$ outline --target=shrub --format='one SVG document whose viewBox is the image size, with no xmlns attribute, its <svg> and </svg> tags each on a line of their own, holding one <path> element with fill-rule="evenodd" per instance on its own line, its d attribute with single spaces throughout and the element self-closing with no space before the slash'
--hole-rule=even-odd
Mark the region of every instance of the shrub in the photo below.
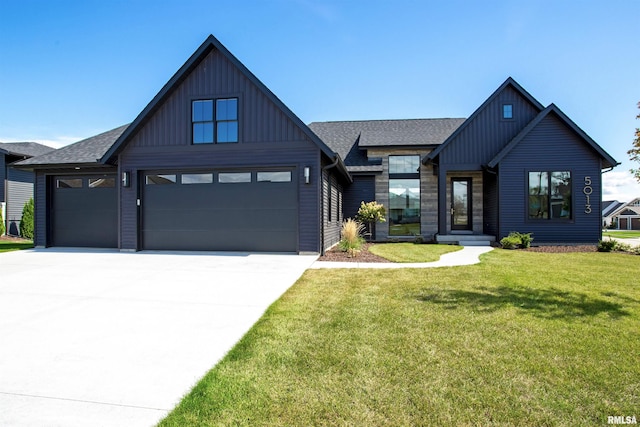
<svg viewBox="0 0 640 427">
<path fill-rule="evenodd" d="M 22 238 L 33 240 L 34 234 L 34 201 L 32 197 L 25 205 L 23 209 L 22 216 L 20 223 L 20 234 Z"/>
<path fill-rule="evenodd" d="M 364 242 L 364 240 L 361 235 L 364 227 L 361 223 L 352 219 L 343 220 L 341 231 L 341 239 L 338 245 L 341 250 L 348 253 L 350 257 L 355 257 L 360 250 Z"/>
<path fill-rule="evenodd" d="M 616 250 L 618 246 L 618 242 L 616 240 L 610 239 L 606 239 L 608 240 L 600 240 L 597 246 L 597 250 L 601 252 L 610 252 Z"/>
<path fill-rule="evenodd" d="M 383 205 L 373 201 L 366 203 L 362 201 L 359 209 L 356 215 L 356 220 L 363 224 L 367 224 L 367 232 L 370 236 L 373 232 L 373 224 L 377 222 L 386 222 L 386 210 Z"/>
<path fill-rule="evenodd" d="M 504 249 L 529 248 L 533 240 L 532 233 L 527 233 L 511 232 L 506 238 L 501 239 L 500 243 Z"/>
<path fill-rule="evenodd" d="M 5 227 L 4 220 L 1 209 L 0 211 L 0 236 L 4 235 L 5 233 Z"/>
</svg>

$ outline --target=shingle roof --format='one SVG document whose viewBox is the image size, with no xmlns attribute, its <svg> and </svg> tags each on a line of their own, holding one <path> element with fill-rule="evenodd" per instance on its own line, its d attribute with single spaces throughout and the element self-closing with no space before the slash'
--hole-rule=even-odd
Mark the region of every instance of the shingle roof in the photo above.
<svg viewBox="0 0 640 427">
<path fill-rule="evenodd" d="M 6 152 L 7 154 L 19 156 L 32 157 L 44 154 L 50 152 L 54 150 L 54 148 L 41 144 L 34 142 L 12 142 L 10 143 L 0 143 L 0 151 Z"/>
<path fill-rule="evenodd" d="M 322 139 L 331 149 L 335 151 L 343 158 L 348 170 L 352 172 L 381 170 L 379 163 L 370 162 L 367 158 L 365 149 L 379 147 L 422 146 L 435 146 L 444 142 L 465 120 L 464 118 L 441 118 L 437 119 L 372 120 L 359 121 L 314 122 L 309 125 L 312 131 Z"/>
<path fill-rule="evenodd" d="M 20 166 L 36 166 L 67 164 L 75 165 L 80 164 L 99 164 L 102 156 L 107 152 L 129 125 L 125 125 L 86 139 L 45 154 L 16 163 Z"/>
</svg>

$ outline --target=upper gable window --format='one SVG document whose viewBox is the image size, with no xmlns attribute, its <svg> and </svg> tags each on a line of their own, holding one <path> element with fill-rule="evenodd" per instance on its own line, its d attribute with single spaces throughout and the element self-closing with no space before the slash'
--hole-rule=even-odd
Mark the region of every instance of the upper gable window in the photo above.
<svg viewBox="0 0 640 427">
<path fill-rule="evenodd" d="M 502 118 L 505 119 L 513 119 L 513 104 L 504 104 L 502 110 Z"/>
<path fill-rule="evenodd" d="M 225 98 L 221 99 L 196 100 L 192 102 L 192 140 L 193 144 L 234 143 L 238 142 L 238 98 Z"/>
<path fill-rule="evenodd" d="M 389 174 L 418 174 L 420 165 L 420 156 L 389 156 Z"/>
</svg>

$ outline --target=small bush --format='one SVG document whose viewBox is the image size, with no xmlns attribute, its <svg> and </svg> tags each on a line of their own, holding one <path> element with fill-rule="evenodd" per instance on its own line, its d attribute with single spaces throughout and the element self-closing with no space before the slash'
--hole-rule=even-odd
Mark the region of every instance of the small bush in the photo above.
<svg viewBox="0 0 640 427">
<path fill-rule="evenodd" d="M 30 197 L 30 199 L 25 205 L 23 209 L 22 216 L 20 223 L 20 236 L 26 239 L 33 240 L 34 234 L 34 199 Z"/>
<path fill-rule="evenodd" d="M 356 215 L 356 220 L 363 224 L 367 224 L 367 232 L 370 237 L 372 237 L 373 231 L 373 224 L 379 222 L 381 223 L 386 221 L 386 210 L 384 206 L 374 201 L 366 203 L 362 201 L 359 209 Z"/>
<path fill-rule="evenodd" d="M 0 236 L 4 235 L 5 233 L 5 227 L 4 220 L 1 209 L 0 211 Z"/>
<path fill-rule="evenodd" d="M 511 232 L 508 236 L 502 239 L 501 239 L 500 243 L 504 249 L 529 248 L 533 240 L 532 233 L 527 233 Z"/>
<path fill-rule="evenodd" d="M 601 252 L 610 252 L 616 250 L 618 246 L 618 242 L 616 240 L 610 239 L 606 239 L 608 240 L 600 240 L 597 246 L 597 250 Z"/>
<path fill-rule="evenodd" d="M 361 235 L 364 227 L 361 223 L 352 219 L 343 220 L 341 231 L 341 239 L 338 245 L 341 250 L 348 253 L 350 257 L 355 257 L 360 250 L 364 242 L 364 240 Z"/>
</svg>

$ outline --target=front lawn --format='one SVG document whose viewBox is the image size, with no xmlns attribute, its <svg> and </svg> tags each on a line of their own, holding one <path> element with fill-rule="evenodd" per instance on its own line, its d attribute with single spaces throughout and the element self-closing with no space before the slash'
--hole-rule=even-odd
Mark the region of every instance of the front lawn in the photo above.
<svg viewBox="0 0 640 427">
<path fill-rule="evenodd" d="M 640 238 L 640 231 L 631 231 L 633 230 L 625 231 L 621 231 L 609 230 L 611 231 L 604 232 L 603 235 L 604 236 L 619 238 L 625 239 L 626 238 Z"/>
<path fill-rule="evenodd" d="M 34 247 L 33 242 L 24 240 L 11 240 L 2 238 L 0 241 L 0 252 L 5 252 L 24 249 L 29 249 Z"/>
<path fill-rule="evenodd" d="M 496 250 L 482 256 L 482 264 L 454 268 L 383 270 L 310 270 L 274 304 L 225 358 L 209 372 L 160 425 L 165 426 L 206 425 L 288 426 L 319 425 L 606 425 L 608 415 L 640 415 L 640 284 L 640 264 L 633 255 L 607 253 L 568 253 L 558 254 Z"/>
<path fill-rule="evenodd" d="M 437 244 L 392 243 L 372 245 L 369 249 L 370 252 L 394 262 L 405 263 L 417 263 L 438 261 L 443 254 L 463 249 L 462 246 Z"/>
</svg>

